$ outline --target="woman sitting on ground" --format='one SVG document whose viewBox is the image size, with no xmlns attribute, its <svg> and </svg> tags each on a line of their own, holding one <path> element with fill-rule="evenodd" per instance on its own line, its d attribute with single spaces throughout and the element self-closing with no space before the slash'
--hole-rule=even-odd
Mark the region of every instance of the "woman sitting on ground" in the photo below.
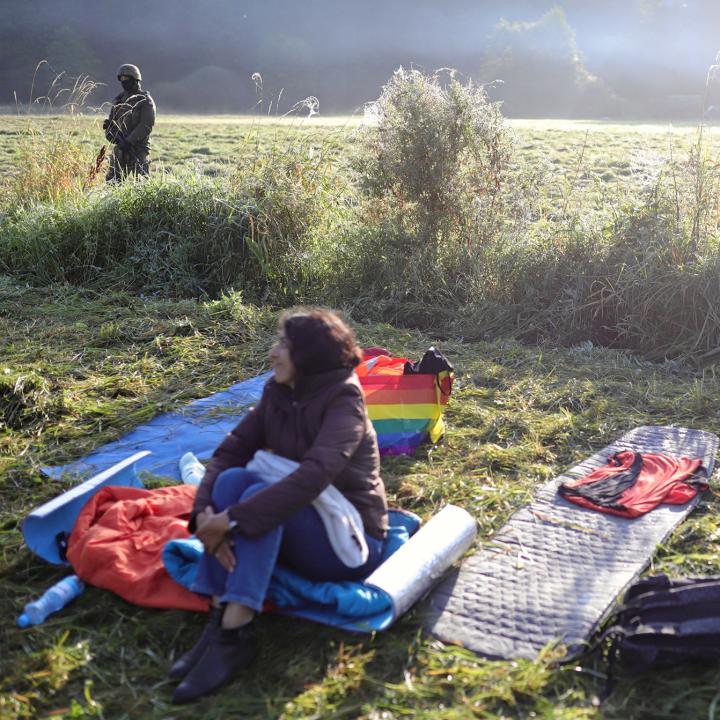
<svg viewBox="0 0 720 720">
<path fill-rule="evenodd" d="M 190 527 L 202 542 L 205 550 L 193 589 L 214 599 L 208 623 L 196 645 L 171 667 L 170 677 L 182 680 L 172 700 L 182 703 L 212 692 L 230 681 L 236 672 L 249 664 L 258 651 L 253 619 L 261 609 L 274 567 L 278 562 L 305 577 L 318 581 L 360 580 L 372 572 L 380 563 L 388 522 L 384 485 L 379 475 L 379 454 L 376 435 L 366 411 L 364 395 L 353 369 L 363 357 L 352 332 L 332 311 L 312 309 L 287 312 L 280 320 L 280 337 L 268 355 L 274 375 L 267 383 L 260 401 L 222 442 L 212 456 L 196 495 Z M 338 495 L 363 522 L 367 560 L 357 567 L 349 567 L 339 556 L 313 501 L 331 485 L 343 495 Z M 263 448 L 300 463 L 295 472 L 270 485 L 245 467 L 257 451 Z"/>
</svg>

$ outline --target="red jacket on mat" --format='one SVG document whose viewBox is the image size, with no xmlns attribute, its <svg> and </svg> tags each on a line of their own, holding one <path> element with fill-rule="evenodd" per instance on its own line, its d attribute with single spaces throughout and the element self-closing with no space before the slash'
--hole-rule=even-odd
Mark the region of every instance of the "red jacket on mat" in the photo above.
<svg viewBox="0 0 720 720">
<path fill-rule="evenodd" d="M 683 504 L 689 501 L 700 491 L 707 489 L 708 485 L 702 466 L 702 460 L 651 453 L 637 453 L 629 450 L 616 453 L 609 458 L 607 464 L 598 468 L 584 477 L 561 484 L 558 491 L 566 499 L 590 509 L 630 518 L 638 517 L 652 510 L 660 504 Z"/>
<path fill-rule="evenodd" d="M 128 602 L 146 607 L 173 608 L 201 611 L 208 610 L 208 600 L 176 583 L 168 574 L 162 562 L 162 549 L 169 540 L 190 537 L 187 527 L 196 488 L 188 484 L 151 490 L 110 486 L 101 489 L 89 500 L 80 513 L 68 542 L 67 558 L 79 577 L 92 585 L 113 591 Z"/>
</svg>

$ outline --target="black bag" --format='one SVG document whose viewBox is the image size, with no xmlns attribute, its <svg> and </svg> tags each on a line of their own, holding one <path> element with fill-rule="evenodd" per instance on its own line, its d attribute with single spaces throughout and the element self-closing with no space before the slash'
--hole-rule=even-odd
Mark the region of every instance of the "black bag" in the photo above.
<svg viewBox="0 0 720 720">
<path fill-rule="evenodd" d="M 454 367 L 441 352 L 432 345 L 424 354 L 421 360 L 414 363 L 407 361 L 404 366 L 404 375 L 415 374 L 431 374 L 436 375 L 443 371 L 454 373 Z"/>
<path fill-rule="evenodd" d="M 693 661 L 720 659 L 720 576 L 672 579 L 662 574 L 642 579 L 631 586 L 615 616 L 615 621 L 602 637 L 613 637 L 609 655 L 611 677 L 613 664 L 617 663 L 627 672 L 641 672 L 657 668 L 665 668 Z"/>
</svg>

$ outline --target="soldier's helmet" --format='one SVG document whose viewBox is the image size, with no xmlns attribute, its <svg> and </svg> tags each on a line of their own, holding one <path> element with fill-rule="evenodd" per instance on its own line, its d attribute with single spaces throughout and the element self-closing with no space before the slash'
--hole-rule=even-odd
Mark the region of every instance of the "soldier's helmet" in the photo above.
<svg viewBox="0 0 720 720">
<path fill-rule="evenodd" d="M 136 65 L 130 64 L 123 64 L 118 68 L 117 75 L 118 79 L 123 75 L 131 77 L 139 81 L 143 80 L 139 69 Z"/>
</svg>

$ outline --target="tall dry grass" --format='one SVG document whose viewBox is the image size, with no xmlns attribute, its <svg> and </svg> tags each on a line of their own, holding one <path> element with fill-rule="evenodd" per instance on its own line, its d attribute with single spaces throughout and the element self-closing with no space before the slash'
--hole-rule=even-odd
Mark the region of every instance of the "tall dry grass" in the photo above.
<svg viewBox="0 0 720 720">
<path fill-rule="evenodd" d="M 87 108 L 87 100 L 100 85 L 85 74 L 75 78 L 67 78 L 64 73 L 57 74 L 44 94 L 35 97 L 35 84 L 38 71 L 47 61 L 41 61 L 36 68 L 27 105 L 16 102 L 17 112 L 27 117 L 26 129 L 18 144 L 15 171 L 0 181 L 0 208 L 16 211 L 39 202 L 53 203 L 84 190 L 98 182 L 101 175 L 98 159 L 101 147 L 95 143 L 85 122 L 72 123 Z M 64 122 L 36 122 L 36 115 L 63 117 Z"/>
<path fill-rule="evenodd" d="M 173 296 L 218 295 L 233 288 L 251 301 L 279 305 L 311 301 L 344 306 L 356 315 L 472 338 L 511 336 L 527 341 L 584 342 L 636 349 L 655 357 L 688 356 L 704 363 L 720 359 L 720 238 L 720 164 L 708 152 L 701 125 L 695 145 L 685 157 L 669 156 L 639 194 L 616 201 L 598 192 L 592 202 L 613 204 L 605 213 L 587 213 L 582 197 L 547 198 L 542 173 L 518 161 L 512 137 L 497 106 L 488 102 L 483 90 L 453 76 L 412 71 L 395 73 L 373 107 L 375 122 L 360 130 L 350 177 L 337 169 L 320 149 L 299 142 L 256 153 L 254 159 L 219 178 L 208 179 L 192 173 L 160 173 L 148 180 L 88 191 L 83 182 L 88 157 L 79 152 L 71 163 L 67 143 L 48 134 L 32 138 L 27 174 L 15 176 L 0 228 L 0 271 L 41 283 L 60 281 Z M 574 179 L 586 171 L 581 154 L 566 192 L 582 193 Z"/>
</svg>

